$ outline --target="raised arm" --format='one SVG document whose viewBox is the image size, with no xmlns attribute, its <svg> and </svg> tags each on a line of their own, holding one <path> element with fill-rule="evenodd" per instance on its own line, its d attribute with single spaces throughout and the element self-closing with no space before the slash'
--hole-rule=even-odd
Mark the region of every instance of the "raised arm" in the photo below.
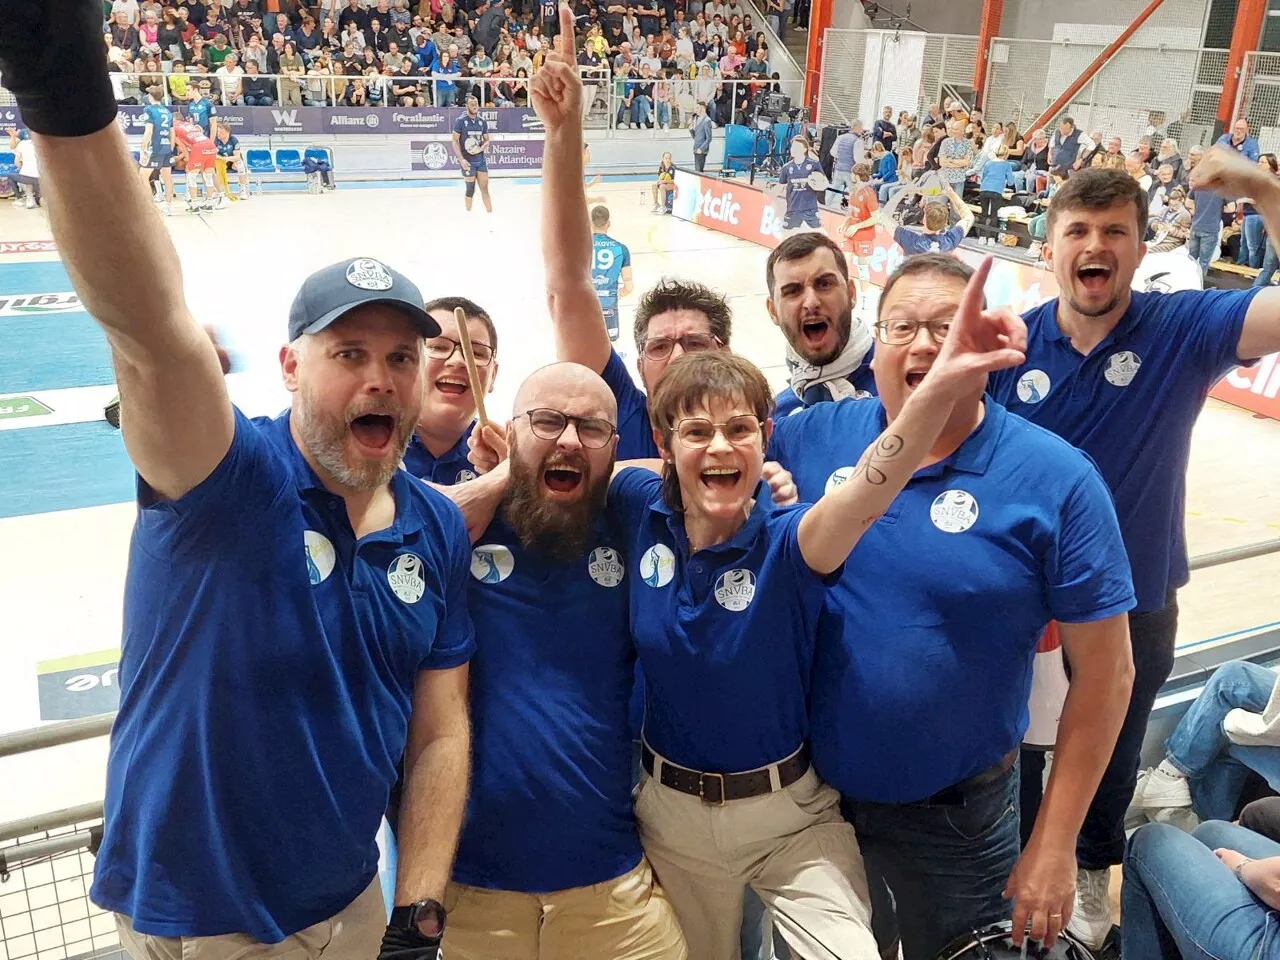
<svg viewBox="0 0 1280 960">
<path fill-rule="evenodd" d="M 611 348 L 601 307 L 591 280 L 593 247 L 583 179 L 582 83 L 575 62 L 573 11 L 563 3 L 559 9 L 560 27 L 554 49 L 531 80 L 531 101 L 546 130 L 543 169 L 541 235 L 548 303 L 555 336 L 557 359 L 576 362 L 602 373 L 610 358 Z"/>
<path fill-rule="evenodd" d="M 808 566 L 817 573 L 828 575 L 843 564 L 867 528 L 885 511 L 929 453 L 959 399 L 974 395 L 990 372 L 1019 364 L 1025 361 L 1026 328 L 1018 316 L 1006 308 L 982 311 L 982 290 L 993 261 L 988 257 L 970 280 L 946 340 L 927 377 L 876 441 L 864 452 L 852 477 L 826 494 L 802 517 L 797 533 L 800 550 Z"/>
<path fill-rule="evenodd" d="M 76 292 L 107 335 L 121 396 L 121 425 L 127 450 L 140 475 L 161 497 L 178 498 L 206 478 L 227 453 L 234 431 L 233 413 L 214 348 L 186 308 L 177 253 L 135 170 L 124 136 L 115 123 L 116 110 L 103 53 L 100 4 L 89 0 L 41 3 L 0 0 L 0 70 L 32 132 L 54 237 Z"/>
<path fill-rule="evenodd" d="M 1243 159 L 1236 151 L 1218 145 L 1209 150 L 1190 175 L 1191 189 L 1206 189 L 1225 197 L 1252 197 L 1254 206 L 1263 219 L 1268 235 L 1274 237 L 1280 236 L 1280 180 L 1268 173 L 1264 174 L 1258 166 Z M 1252 360 L 1280 350 L 1280 288 L 1268 287 L 1254 297 L 1247 311 L 1237 350 L 1237 356 L 1243 360 Z"/>
</svg>

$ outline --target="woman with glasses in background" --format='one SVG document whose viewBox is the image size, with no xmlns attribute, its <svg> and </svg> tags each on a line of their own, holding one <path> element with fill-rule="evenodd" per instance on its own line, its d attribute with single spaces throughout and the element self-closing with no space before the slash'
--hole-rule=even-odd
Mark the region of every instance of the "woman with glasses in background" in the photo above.
<svg viewBox="0 0 1280 960">
<path fill-rule="evenodd" d="M 1008 339 L 978 337 L 980 284 L 930 375 L 861 460 L 814 504 L 777 509 L 761 482 L 774 408 L 766 379 L 752 363 L 725 350 L 690 352 L 669 363 L 650 398 L 650 418 L 664 473 L 622 467 L 609 488 L 609 509 L 626 536 L 633 635 L 648 687 L 642 743 L 644 774 L 633 796 L 642 844 L 679 917 L 692 956 L 704 960 L 737 958 L 744 886 L 750 885 L 763 899 L 796 958 L 876 959 L 866 877 L 852 827 L 841 817 L 838 794 L 820 782 L 809 761 L 807 707 L 813 649 L 828 587 L 839 581 L 845 560 L 865 530 L 887 509 L 936 439 L 958 398 L 986 371 L 1009 361 Z"/>
</svg>

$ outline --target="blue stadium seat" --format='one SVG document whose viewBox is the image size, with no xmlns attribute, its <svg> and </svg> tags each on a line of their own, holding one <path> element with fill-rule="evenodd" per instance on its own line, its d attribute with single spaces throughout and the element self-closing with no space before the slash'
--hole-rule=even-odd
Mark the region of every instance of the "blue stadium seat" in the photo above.
<svg viewBox="0 0 1280 960">
<path fill-rule="evenodd" d="M 272 161 L 270 151 L 263 149 L 251 149 L 245 152 L 245 159 L 249 172 L 258 174 L 275 173 L 276 169 Z"/>
<path fill-rule="evenodd" d="M 18 168 L 16 164 L 16 156 L 14 152 L 5 151 L 7 152 L 0 152 L 0 176 L 13 176 L 18 174 Z"/>
<path fill-rule="evenodd" d="M 333 167 L 333 155 L 331 150 L 326 147 L 313 146 L 305 149 L 302 159 L 314 159 L 318 161 L 324 161 L 329 163 L 331 170 Z"/>
<path fill-rule="evenodd" d="M 277 149 L 275 153 L 275 165 L 280 172 L 303 172 L 302 157 L 297 149 Z"/>
</svg>

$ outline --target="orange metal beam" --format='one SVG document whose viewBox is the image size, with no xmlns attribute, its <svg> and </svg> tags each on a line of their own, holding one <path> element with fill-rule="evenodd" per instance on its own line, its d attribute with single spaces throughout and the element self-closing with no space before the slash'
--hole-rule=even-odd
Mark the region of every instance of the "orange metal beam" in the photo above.
<svg viewBox="0 0 1280 960">
<path fill-rule="evenodd" d="M 1112 43 L 1106 47 L 1080 75 L 1025 132 L 1025 137 L 1029 140 L 1032 132 L 1057 115 L 1115 54 L 1162 4 L 1165 0 L 1151 0 L 1147 5 Z M 1252 0 L 1242 0 L 1242 2 L 1252 2 Z"/>
<path fill-rule="evenodd" d="M 818 102 L 823 46 L 826 30 L 831 26 L 833 0 L 812 0 L 810 10 L 808 29 L 808 42 L 805 69 L 804 102 L 809 107 L 811 120 L 816 123 L 818 119 Z"/>
<path fill-rule="evenodd" d="M 1266 14 L 1267 0 L 1239 0 L 1236 12 L 1230 48 L 1224 74 L 1223 86 L 1216 117 L 1225 129 L 1234 121 L 1232 115 L 1234 108 L 1246 52 L 1257 48 Z"/>
<path fill-rule="evenodd" d="M 983 10 L 981 19 L 973 83 L 975 94 L 974 103 L 976 107 L 982 105 L 992 39 L 998 35 L 1001 25 L 1004 0 L 984 0 Z"/>
</svg>

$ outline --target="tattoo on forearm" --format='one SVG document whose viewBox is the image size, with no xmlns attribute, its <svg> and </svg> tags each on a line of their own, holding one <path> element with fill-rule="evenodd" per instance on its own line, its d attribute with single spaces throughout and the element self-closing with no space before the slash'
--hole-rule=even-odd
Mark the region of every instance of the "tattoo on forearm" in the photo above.
<svg viewBox="0 0 1280 960">
<path fill-rule="evenodd" d="M 885 484 L 888 478 L 880 468 L 881 465 L 900 456 L 905 444 L 900 436 L 885 433 L 873 445 L 865 451 L 850 479 L 865 475 L 867 482 L 877 486 Z"/>
</svg>

